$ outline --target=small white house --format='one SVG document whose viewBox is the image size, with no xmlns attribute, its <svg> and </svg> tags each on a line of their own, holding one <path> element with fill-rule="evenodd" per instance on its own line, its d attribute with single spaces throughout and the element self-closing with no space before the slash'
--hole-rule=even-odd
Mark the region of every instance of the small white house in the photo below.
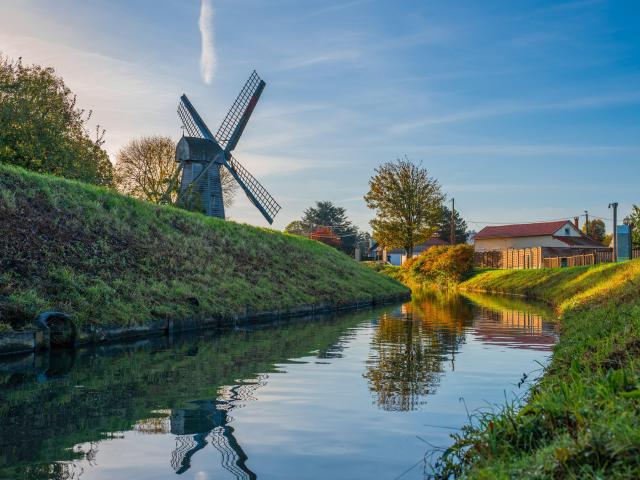
<svg viewBox="0 0 640 480">
<path fill-rule="evenodd" d="M 603 248 L 602 244 L 583 234 L 579 229 L 576 222 L 567 221 L 546 222 L 493 226 L 486 227 L 476 234 L 474 240 L 474 249 L 478 252 L 539 247 L 576 248 Z"/>
</svg>

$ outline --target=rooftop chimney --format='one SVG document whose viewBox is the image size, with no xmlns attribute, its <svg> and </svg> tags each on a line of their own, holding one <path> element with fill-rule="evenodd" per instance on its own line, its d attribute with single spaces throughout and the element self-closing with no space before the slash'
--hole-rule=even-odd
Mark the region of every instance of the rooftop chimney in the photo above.
<svg viewBox="0 0 640 480">
<path fill-rule="evenodd" d="M 577 216 L 575 217 L 574 218 L 574 224 L 577 230 L 581 229 L 579 227 L 579 217 Z"/>
</svg>

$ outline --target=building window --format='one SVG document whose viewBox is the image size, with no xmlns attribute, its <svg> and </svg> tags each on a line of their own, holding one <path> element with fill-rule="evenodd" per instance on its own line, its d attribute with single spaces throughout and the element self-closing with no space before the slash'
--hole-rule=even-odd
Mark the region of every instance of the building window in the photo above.
<svg viewBox="0 0 640 480">
<path fill-rule="evenodd" d="M 569 228 L 565 228 L 565 235 L 568 236 L 570 235 L 570 230 Z"/>
</svg>

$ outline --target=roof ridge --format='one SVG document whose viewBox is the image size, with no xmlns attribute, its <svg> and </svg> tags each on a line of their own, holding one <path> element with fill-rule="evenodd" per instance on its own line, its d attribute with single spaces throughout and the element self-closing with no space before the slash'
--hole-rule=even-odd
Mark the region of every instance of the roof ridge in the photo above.
<svg viewBox="0 0 640 480">
<path fill-rule="evenodd" d="M 559 228 L 568 223 L 573 224 L 569 219 L 553 221 L 516 224 L 499 225 L 493 226 L 486 226 L 478 232 L 475 239 L 492 238 L 517 237 L 548 235 L 553 235 Z"/>
</svg>

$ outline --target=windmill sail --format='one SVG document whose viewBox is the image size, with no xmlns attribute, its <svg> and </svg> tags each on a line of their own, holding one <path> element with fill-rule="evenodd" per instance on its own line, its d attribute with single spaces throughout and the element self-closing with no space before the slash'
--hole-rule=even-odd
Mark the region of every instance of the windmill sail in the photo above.
<svg viewBox="0 0 640 480">
<path fill-rule="evenodd" d="M 211 140 L 215 140 L 215 138 L 189 100 L 184 93 L 181 97 L 181 101 L 178 108 L 178 113 L 185 129 L 191 137 L 201 138 Z"/>
<path fill-rule="evenodd" d="M 202 210 L 207 215 L 224 219 L 225 215 L 220 170 L 223 164 L 230 172 L 252 202 L 270 224 L 281 207 L 256 178 L 230 154 L 237 144 L 242 134 L 266 84 L 254 70 L 242 89 L 217 132 L 214 136 L 186 96 L 182 94 L 178 112 L 188 136 L 183 136 L 176 147 L 176 161 L 180 163 L 182 176 L 178 196 L 178 201 L 189 208 L 195 207 Z"/>
<path fill-rule="evenodd" d="M 250 200 L 258 209 L 271 225 L 275 216 L 279 211 L 281 207 L 271 195 L 253 175 L 236 159 L 230 154 L 226 165 L 236 180 L 243 189 Z"/>
<path fill-rule="evenodd" d="M 216 134 L 216 138 L 220 145 L 227 151 L 232 151 L 235 147 L 255 107 L 266 84 L 258 75 L 254 70 L 242 89 L 219 128 Z"/>
</svg>

